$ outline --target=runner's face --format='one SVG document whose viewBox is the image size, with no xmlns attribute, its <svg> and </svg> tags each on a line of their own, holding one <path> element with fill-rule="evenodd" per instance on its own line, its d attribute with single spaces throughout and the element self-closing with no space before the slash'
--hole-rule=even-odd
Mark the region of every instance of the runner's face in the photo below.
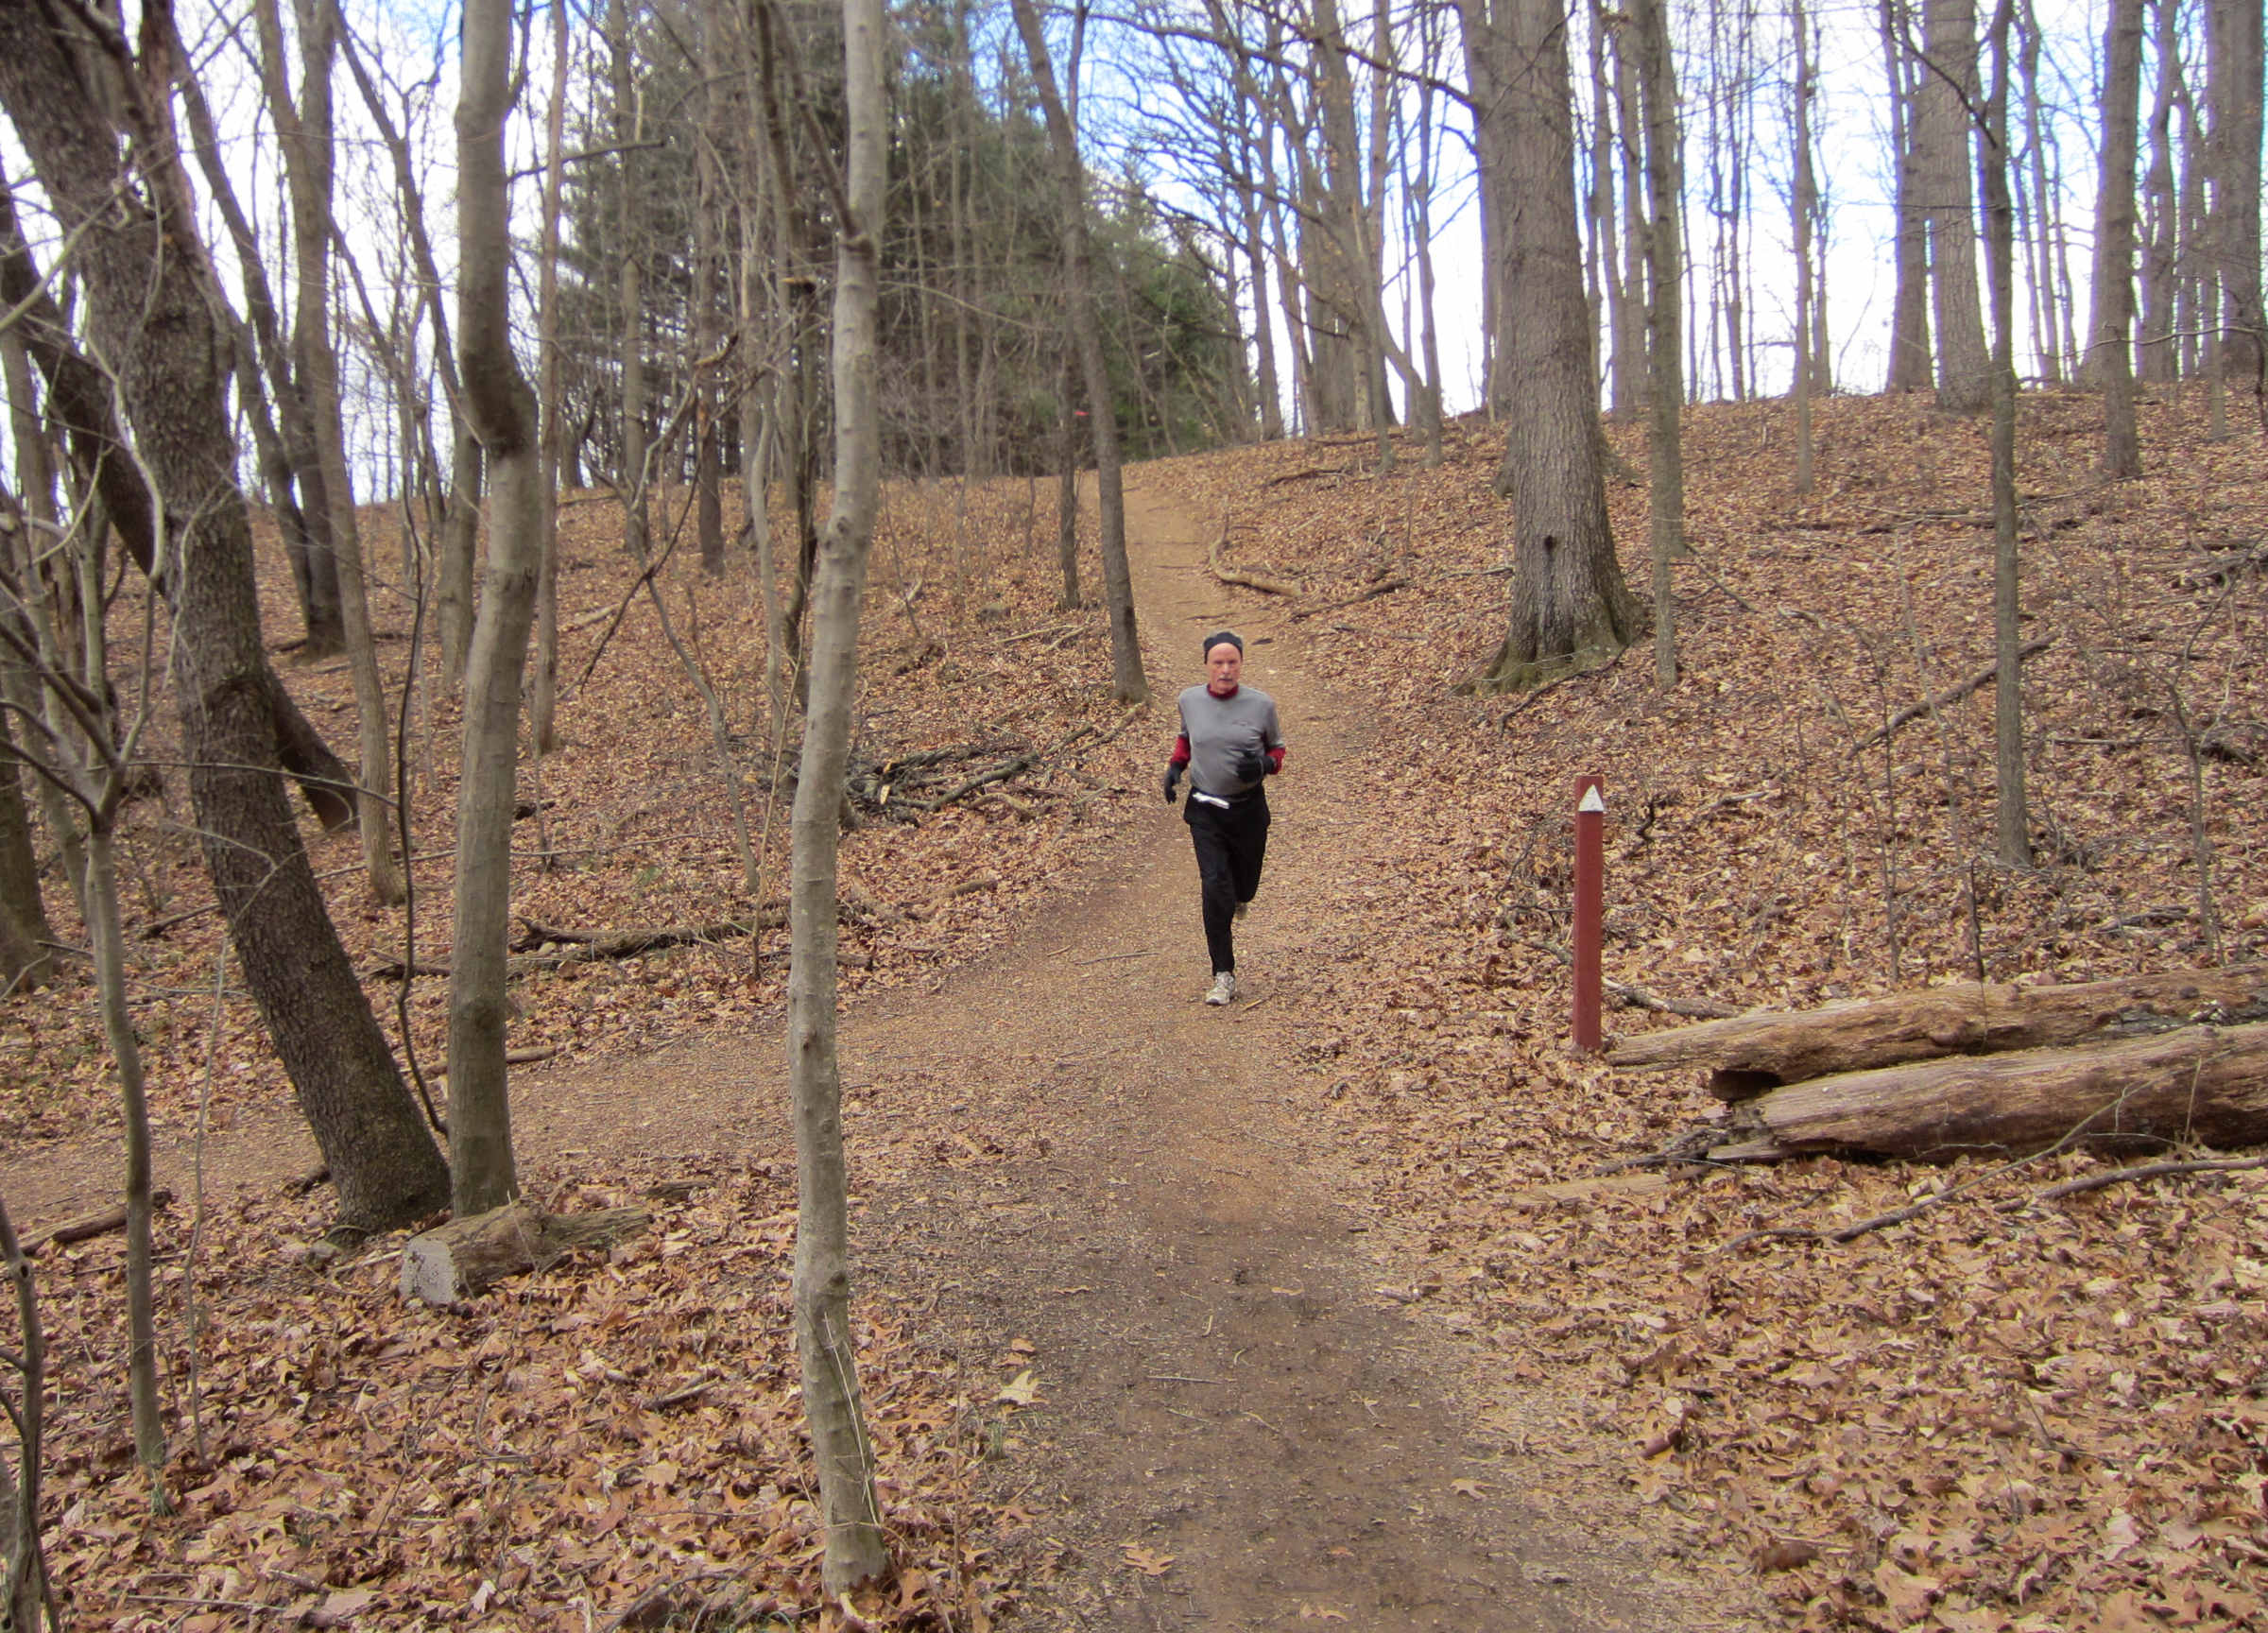
<svg viewBox="0 0 2268 1633">
<path fill-rule="evenodd" d="M 1211 648 L 1207 657 L 1210 690 L 1218 695 L 1224 695 L 1237 687 L 1240 682 L 1242 655 L 1239 648 L 1224 641 Z"/>
</svg>

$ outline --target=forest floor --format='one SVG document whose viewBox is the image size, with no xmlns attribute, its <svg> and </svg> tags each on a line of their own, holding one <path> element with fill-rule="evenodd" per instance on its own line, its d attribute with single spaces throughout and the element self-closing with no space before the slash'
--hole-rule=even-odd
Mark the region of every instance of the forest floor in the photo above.
<svg viewBox="0 0 2268 1633">
<path fill-rule="evenodd" d="M 1623 1167 L 1724 1113 L 1696 1083 L 1621 1074 L 1565 1050 L 1562 940 L 1572 773 L 1604 770 L 1611 798 L 1609 976 L 1693 1003 L 1793 1005 L 1976 975 L 2037 982 L 2261 955 L 2263 514 L 2257 443 L 2207 444 L 2179 404 L 2151 421 L 2164 473 L 2113 490 L 2085 477 L 2088 399 L 2027 399 L 2028 609 L 2055 645 L 2028 669 L 2040 867 L 1990 865 L 1990 703 L 1968 699 L 1865 756 L 1864 731 L 1989 656 L 1980 429 L 1899 402 L 1829 404 L 1817 495 L 1788 490 L 1785 415 L 1771 406 L 1697 414 L 1688 432 L 1693 560 L 1680 568 L 1681 688 L 1659 696 L 1640 658 L 1525 700 L 1458 694 L 1503 626 L 1492 435 L 1459 427 L 1443 470 L 1371 473 L 1363 444 L 1307 442 L 1159 463 L 1134 473 L 1130 512 L 1154 703 L 1127 721 L 1096 701 L 1108 661 L 1093 613 L 1054 614 L 1031 541 L 1053 519 L 1022 484 L 901 492 L 869 599 L 867 821 L 847 838 L 845 1074 L 867 1387 L 901 1575 L 860 1620 L 901 1626 L 1641 1628 L 1789 1624 L 1951 1629 L 2250 1625 L 2268 1537 L 2261 1176 L 2131 1185 L 2053 1204 L 2034 1193 L 2105 1160 L 2073 1149 L 2029 1169 L 1807 1161 L 1685 1177 Z M 178 1516 L 143 1514 L 124 1440 L 114 1240 L 49 1250 L 40 1283 L 57 1338 L 50 1549 L 90 1625 L 223 1628 L 252 1607 L 373 1626 L 851 1624 L 819 1600 L 783 1309 L 794 1194 L 779 1040 L 777 937 L 537 971 L 520 984 L 514 1044 L 561 1047 L 514 1078 L 529 1189 L 557 1208 L 650 1197 L 657 1229 L 598 1265 L 559 1265 L 453 1311 L 403 1310 L 392 1298 L 394 1242 L 336 1260 L 318 1246 L 321 1202 L 280 1185 L 315 1160 L 213 944 L 179 826 L 152 816 L 141 845 L 143 993 L 173 1210 L 162 1228 Z M 629 626 L 576 688 L 519 901 L 528 920 L 589 929 L 708 920 L 745 900 L 699 720 L 656 628 Z M 1278 696 L 1291 750 L 1234 1006 L 1209 1010 L 1187 835 L 1154 786 L 1199 633 L 1222 622 L 1247 635 L 1247 679 Z M 27 1232 L 106 1200 L 116 1144 L 82 996 L 10 1000 L 0 1189 Z M 944 747 L 968 769 L 1028 754 L 1017 776 L 903 823 L 880 786 L 944 793 L 909 756 Z M 1943 1207 L 1850 1244 L 1727 1245 L 1762 1226 L 1843 1223 L 1942 1194 Z M 580 541 L 570 622 L 627 593 L 599 520 Z M 373 970 L 402 927 L 335 885 L 342 934 Z M 747 600 L 709 624 L 703 661 L 746 678 Z M 1217 543 L 1296 595 L 1228 588 L 1206 571 Z M 405 1013 L 428 1060 L 439 1016 L 429 980 Z M 697 632 L 702 583 L 683 565 L 663 581 Z M 1642 490 L 1617 487 L 1617 533 L 1643 540 Z M 445 832 L 443 769 L 420 796 L 427 831 Z M 762 771 L 760 731 L 730 748 Z"/>
</svg>

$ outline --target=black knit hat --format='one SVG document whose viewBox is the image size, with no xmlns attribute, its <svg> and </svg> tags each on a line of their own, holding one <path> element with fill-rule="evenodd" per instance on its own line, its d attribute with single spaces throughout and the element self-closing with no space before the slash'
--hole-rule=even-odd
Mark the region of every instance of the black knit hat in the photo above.
<svg viewBox="0 0 2268 1633">
<path fill-rule="evenodd" d="M 1208 658 L 1214 647 L 1225 643 L 1234 645 L 1241 656 L 1246 648 L 1241 636 L 1232 630 L 1222 629 L 1205 637 L 1201 648 L 1201 656 Z"/>
</svg>

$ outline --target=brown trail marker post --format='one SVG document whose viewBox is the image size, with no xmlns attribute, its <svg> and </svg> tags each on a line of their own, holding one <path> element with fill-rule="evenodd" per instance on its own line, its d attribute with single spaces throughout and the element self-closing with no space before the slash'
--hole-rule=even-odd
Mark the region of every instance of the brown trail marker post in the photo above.
<svg viewBox="0 0 2268 1633">
<path fill-rule="evenodd" d="M 1589 773 L 1577 779 L 1579 800 L 1575 822 L 1572 1036 L 1576 1049 L 1593 1054 L 1601 1047 L 1602 940 L 1604 868 L 1603 826 L 1604 822 L 1603 776 Z"/>
</svg>

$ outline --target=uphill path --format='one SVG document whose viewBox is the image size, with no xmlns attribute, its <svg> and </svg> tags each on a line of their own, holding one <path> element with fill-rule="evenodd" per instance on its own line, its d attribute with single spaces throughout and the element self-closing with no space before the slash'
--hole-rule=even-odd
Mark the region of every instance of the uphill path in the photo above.
<svg viewBox="0 0 2268 1633">
<path fill-rule="evenodd" d="M 1344 957 L 1346 902 L 1379 896 L 1365 840 L 1396 815 L 1371 809 L 1353 767 L 1375 748 L 1359 706 L 1305 671 L 1297 625 L 1264 598 L 1220 585 L 1206 571 L 1208 523 L 1173 498 L 1169 466 L 1130 473 L 1127 528 L 1151 679 L 1160 765 L 1174 734 L 1173 693 L 1202 676 L 1197 643 L 1211 627 L 1237 626 L 1247 638 L 1246 680 L 1276 696 L 1289 746 L 1262 893 L 1239 931 L 1240 995 L 1226 1010 L 1200 1002 L 1209 978 L 1189 841 L 1177 809 L 1155 800 L 1146 818 L 1010 945 L 928 983 L 850 1007 L 841 1025 L 846 1131 L 856 1182 L 860 1150 L 935 1151 L 916 1185 L 872 1186 L 854 1218 L 861 1281 L 925 1312 L 926 1335 L 979 1377 L 1029 1370 L 1037 1398 L 991 1425 L 993 1496 L 1030 1514 L 1022 1596 L 1007 1626 L 1149 1630 L 1286 1628 L 1336 1624 L 1359 1630 L 1684 1629 L 1738 1624 L 1739 1610 L 1668 1565 L 1662 1536 L 1583 1454 L 1575 1399 L 1502 1378 L 1488 1352 L 1446 1332 L 1406 1298 L 1420 1247 L 1355 1201 L 1364 1191 L 1298 1112 L 1325 1083 L 1299 1062 L 1303 1030 L 1330 1023 L 1302 977 L 1321 958 Z M 641 1058 L 515 1074 L 515 1138 L 529 1160 L 595 1150 L 793 1161 L 777 1034 L 711 1037 Z M 102 1204 L 116 1171 L 112 1143 L 94 1140 L 0 1166 L 12 1205 L 36 1220 Z M 282 1111 L 216 1136 L 204 1156 L 207 1187 L 287 1177 L 315 1161 L 304 1129 Z M 185 1184 L 186 1152 L 164 1149 L 160 1182 Z"/>
</svg>

